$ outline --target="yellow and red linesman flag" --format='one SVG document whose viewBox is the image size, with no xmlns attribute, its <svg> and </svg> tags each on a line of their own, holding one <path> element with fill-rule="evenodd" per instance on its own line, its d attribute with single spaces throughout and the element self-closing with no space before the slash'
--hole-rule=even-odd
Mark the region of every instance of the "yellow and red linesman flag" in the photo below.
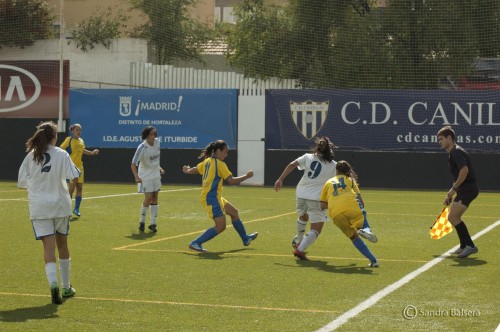
<svg viewBox="0 0 500 332">
<path fill-rule="evenodd" d="M 453 227 L 451 223 L 449 222 L 448 218 L 449 208 L 447 207 L 446 206 L 438 216 L 436 220 L 430 229 L 430 234 L 432 239 L 439 239 L 453 231 Z"/>
</svg>

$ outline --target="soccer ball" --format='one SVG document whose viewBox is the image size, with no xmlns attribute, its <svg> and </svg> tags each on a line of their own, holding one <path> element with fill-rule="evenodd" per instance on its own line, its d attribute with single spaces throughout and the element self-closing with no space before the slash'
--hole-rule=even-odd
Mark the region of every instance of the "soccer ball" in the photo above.
<svg viewBox="0 0 500 332">
<path fill-rule="evenodd" d="M 296 234 L 292 240 L 292 246 L 295 250 L 299 245 L 298 237 Z"/>
</svg>

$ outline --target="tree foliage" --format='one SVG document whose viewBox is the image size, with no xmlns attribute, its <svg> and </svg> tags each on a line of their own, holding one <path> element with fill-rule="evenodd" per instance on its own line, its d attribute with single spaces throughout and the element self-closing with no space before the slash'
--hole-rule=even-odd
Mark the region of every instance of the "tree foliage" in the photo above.
<svg viewBox="0 0 500 332">
<path fill-rule="evenodd" d="M 147 21 L 144 25 L 140 26 L 136 32 L 138 36 L 146 39 L 153 48 L 156 58 L 157 64 L 171 64 L 177 60 L 188 61 L 192 60 L 203 62 L 201 55 L 202 47 L 210 40 L 214 37 L 214 31 L 205 25 L 193 19 L 188 16 L 188 9 L 197 2 L 194 0 L 131 0 L 134 8 L 141 10 L 147 17 Z"/>
<path fill-rule="evenodd" d="M 101 44 L 109 49 L 111 44 L 112 39 L 120 38 L 121 34 L 121 31 L 127 27 L 126 23 L 129 18 L 121 9 L 108 7 L 105 11 L 98 10 L 90 17 L 79 22 L 70 32 L 72 35 L 73 40 L 78 48 L 85 52 L 94 48 L 96 44 Z"/>
<path fill-rule="evenodd" d="M 33 45 L 36 40 L 47 39 L 52 36 L 52 23 L 54 18 L 52 15 L 53 8 L 50 8 L 44 0 L 0 0 L 0 47 L 23 47 Z"/>
<path fill-rule="evenodd" d="M 379 88 L 388 89 L 435 88 L 440 78 L 447 75 L 460 76 L 470 70 L 473 58 L 480 56 L 487 57 L 500 57 L 500 2 L 496 0 L 472 0 L 465 3 L 454 0 L 388 0 L 388 8 L 378 8 L 363 0 L 291 0 L 288 5 L 279 7 L 262 0 L 244 0 L 236 10 L 238 21 L 227 37 L 230 51 L 227 57 L 232 66 L 243 69 L 246 76 L 261 78 L 275 77 L 297 79 L 303 87 L 324 88 Z"/>
</svg>

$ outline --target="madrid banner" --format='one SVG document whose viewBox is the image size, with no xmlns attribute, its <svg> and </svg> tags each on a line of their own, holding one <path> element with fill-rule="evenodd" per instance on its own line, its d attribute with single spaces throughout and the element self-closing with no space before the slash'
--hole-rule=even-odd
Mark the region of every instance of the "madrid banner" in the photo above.
<svg viewBox="0 0 500 332">
<path fill-rule="evenodd" d="M 142 141 L 141 132 L 147 125 L 156 127 L 162 148 L 183 148 L 203 149 L 209 142 L 219 139 L 225 140 L 231 148 L 236 146 L 236 122 L 237 90 L 177 89 L 170 90 L 162 89 L 75 89 L 70 92 L 70 123 L 80 123 L 84 130 L 85 145 L 90 147 L 113 148 L 135 148 Z"/>
<path fill-rule="evenodd" d="M 500 94 L 496 91 L 439 91 L 349 90 L 267 90 L 266 95 L 266 149 L 308 149 L 314 145 L 314 138 L 318 136 L 327 136 L 342 150 L 430 151 L 440 149 L 435 133 L 444 126 L 449 125 L 455 130 L 457 143 L 470 150 L 500 152 Z"/>
</svg>

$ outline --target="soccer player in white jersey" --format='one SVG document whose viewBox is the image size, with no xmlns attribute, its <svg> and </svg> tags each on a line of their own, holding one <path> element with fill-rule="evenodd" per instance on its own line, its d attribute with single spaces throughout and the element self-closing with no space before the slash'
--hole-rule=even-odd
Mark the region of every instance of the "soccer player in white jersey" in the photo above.
<svg viewBox="0 0 500 332">
<path fill-rule="evenodd" d="M 142 130 L 142 137 L 143 141 L 138 147 L 132 160 L 131 169 L 138 187 L 138 192 L 143 192 L 144 196 L 139 223 L 139 231 L 143 232 L 145 228 L 145 220 L 149 209 L 151 209 L 150 224 L 148 228 L 151 232 L 156 233 L 157 229 L 156 221 L 158 213 L 158 193 L 161 187 L 161 176 L 165 173 L 164 169 L 160 166 L 160 141 L 157 137 L 157 129 L 151 125 Z"/>
<path fill-rule="evenodd" d="M 317 138 L 311 153 L 307 153 L 296 159 L 286 166 L 280 177 L 276 181 L 274 187 L 277 192 L 282 188 L 283 180 L 296 168 L 304 171 L 303 175 L 296 188 L 296 210 L 299 216 L 297 223 L 297 234 L 294 239 L 293 243 L 295 250 L 293 255 L 302 260 L 307 260 L 305 253 L 306 249 L 315 242 L 321 232 L 324 222 L 328 221 L 326 214 L 321 208 L 320 203 L 320 194 L 324 184 L 327 180 L 335 175 L 335 171 L 336 163 L 333 159 L 334 155 L 333 150 L 335 147 L 327 136 Z M 310 231 L 304 236 L 308 220 L 310 223 Z"/>
<path fill-rule="evenodd" d="M 66 180 L 77 181 L 80 173 L 67 152 L 55 146 L 57 139 L 57 125 L 52 121 L 39 124 L 34 134 L 26 143 L 28 153 L 23 161 L 18 173 L 18 188 L 27 188 L 28 194 L 30 218 L 32 222 L 35 238 L 43 242 L 46 275 L 51 289 L 52 303 L 57 304 L 63 304 L 58 282 L 55 251 L 57 246 L 59 256 L 59 268 L 62 287 L 62 297 L 73 297 L 77 291 L 70 285 L 70 255 L 67 242 L 67 237 L 69 233 L 69 222 L 72 206 Z"/>
</svg>

